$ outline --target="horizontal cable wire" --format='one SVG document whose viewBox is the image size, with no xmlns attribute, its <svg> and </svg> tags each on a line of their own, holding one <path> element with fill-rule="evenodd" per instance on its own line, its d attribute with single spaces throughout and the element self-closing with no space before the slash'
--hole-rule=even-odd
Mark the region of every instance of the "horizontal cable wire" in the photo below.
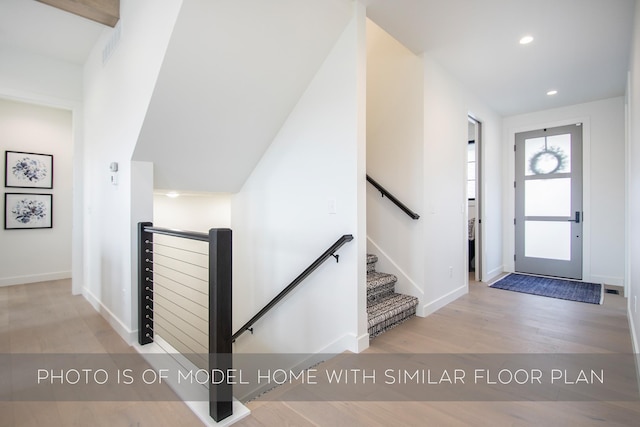
<svg viewBox="0 0 640 427">
<path fill-rule="evenodd" d="M 207 306 L 197 301 L 180 294 L 168 287 L 163 284 L 158 282 L 154 282 L 155 284 L 156 285 L 165 290 L 172 293 L 205 309 L 205 310 L 209 310 Z M 187 309 L 179 304 L 175 303 L 177 302 L 172 301 L 174 304 L 188 311 Z M 162 296 L 162 295 L 159 294 L 157 295 L 163 298 L 168 299 L 168 298 Z M 202 320 L 206 320 L 208 319 L 204 319 Z M 207 295 L 209 294 L 204 294 Z"/>
<path fill-rule="evenodd" d="M 195 325 L 181 317 L 181 320 L 204 334 L 208 336 L 208 331 L 209 330 L 204 330 L 199 326 Z M 159 301 L 156 301 L 156 306 L 161 308 L 177 316 L 177 313 L 173 312 L 169 308 L 162 304 L 161 305 Z M 188 310 L 184 309 L 184 310 L 201 319 L 201 318 L 194 313 L 193 313 Z M 161 313 L 158 315 L 162 317 Z M 168 300 L 166 300 L 170 302 L 172 301 Z M 187 335 L 189 334 L 184 334 Z M 208 324 L 208 320 L 207 323 Z"/>
<path fill-rule="evenodd" d="M 208 366 L 208 361 L 200 354 L 206 354 L 206 352 L 197 352 L 192 349 L 172 334 L 167 329 L 161 328 L 162 330 L 157 333 L 157 335 L 164 337 L 170 336 L 172 339 L 165 339 L 172 347 L 180 353 L 184 355 L 190 360 L 188 356 L 193 355 L 197 357 L 198 359 L 202 361 L 204 366 Z M 187 348 L 188 352 L 184 352 L 179 350 L 180 349 L 175 348 L 175 341 L 180 343 Z M 199 367 L 196 363 L 192 361 L 195 365 Z"/>
<path fill-rule="evenodd" d="M 174 271 L 177 273 L 190 277 L 203 282 L 208 283 L 208 279 L 203 279 L 195 276 L 167 266 L 160 263 L 154 262 L 153 265 L 156 265 L 163 268 Z M 149 269 L 149 272 L 156 274 L 160 274 L 153 270 Z"/>
<path fill-rule="evenodd" d="M 161 319 L 170 325 L 174 327 L 177 331 L 181 332 L 185 336 L 191 339 L 198 344 L 202 345 L 197 337 L 190 334 L 171 320 L 167 317 L 163 316 L 162 312 L 156 312 L 155 315 L 157 319 Z M 177 319 L 186 323 L 189 324 L 189 323 L 185 321 L 174 313 L 168 312 L 174 315 Z M 203 333 L 199 328 L 195 327 L 196 331 L 201 332 L 204 336 L 208 338 L 208 333 Z M 162 322 L 155 322 L 162 327 Z"/>
<path fill-rule="evenodd" d="M 184 287 L 200 293 L 204 295 L 208 295 L 208 292 L 204 292 L 200 290 L 177 281 L 169 277 L 156 272 L 154 272 L 154 276 L 159 276 L 172 282 L 178 285 L 184 286 Z M 153 283 L 158 283 L 157 281 L 153 280 L 149 282 Z M 165 287 L 167 286 L 166 284 Z"/>
<path fill-rule="evenodd" d="M 179 342 L 185 346 L 191 353 L 199 353 L 192 348 L 169 331 L 161 322 L 157 322 L 159 328 L 163 330 L 173 337 Z M 176 329 L 182 332 L 183 331 L 166 318 L 159 316 L 157 317 L 164 320 L 168 324 L 172 326 Z M 197 344 L 199 344 L 197 340 L 193 337 L 185 333 L 184 335 L 190 338 Z M 202 345 L 203 350 L 205 350 L 200 352 L 202 353 L 208 352 Z"/>
<path fill-rule="evenodd" d="M 159 243 L 154 241 L 155 242 L 149 242 L 155 246 L 160 246 L 169 248 L 197 254 L 207 256 L 210 254 L 206 253 L 191 250 L 178 247 Z"/>
<path fill-rule="evenodd" d="M 194 263 L 177 258 L 173 257 L 160 253 L 152 251 L 148 253 L 155 255 L 155 256 L 159 256 L 167 258 L 187 264 L 204 269 L 208 269 L 208 266 L 204 266 Z M 156 263 L 155 259 L 154 261 L 147 261 L 150 263 Z"/>
</svg>

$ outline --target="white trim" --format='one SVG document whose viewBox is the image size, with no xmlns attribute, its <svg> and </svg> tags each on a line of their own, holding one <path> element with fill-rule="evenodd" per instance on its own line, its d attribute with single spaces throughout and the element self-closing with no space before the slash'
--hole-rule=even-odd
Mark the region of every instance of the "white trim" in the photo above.
<svg viewBox="0 0 640 427">
<path fill-rule="evenodd" d="M 631 334 L 633 350 L 634 354 L 639 354 L 640 350 L 634 325 L 634 319 L 632 314 L 630 305 L 628 305 L 627 310 L 627 317 Z M 638 364 L 640 362 L 640 358 L 636 358 Z M 640 365 L 638 371 L 640 373 Z"/>
<path fill-rule="evenodd" d="M 222 427 L 231 425 L 250 414 L 250 410 L 240 402 L 234 398 L 233 407 L 233 415 L 219 422 L 214 421 L 209 414 L 208 388 L 204 385 L 183 383 L 179 384 L 176 377 L 169 376 L 165 381 L 176 394 L 182 398 L 187 387 L 192 391 L 189 395 L 197 394 L 203 397 L 197 401 L 183 401 L 189 408 L 205 425 Z M 162 338 L 156 335 L 154 338 L 155 342 L 142 346 L 135 342 L 133 346 L 138 353 L 142 355 L 155 370 L 168 369 L 176 372 L 184 367 L 187 371 L 195 371 L 199 369 Z M 166 354 L 172 356 L 161 359 L 168 365 L 158 366 L 158 358 L 148 358 L 144 356 L 152 354 Z"/>
<path fill-rule="evenodd" d="M 347 333 L 323 348 L 316 354 L 336 354 L 341 353 L 346 350 L 356 353 L 360 353 L 369 347 L 369 337 L 368 333 L 362 335 L 357 337 L 351 333 Z M 302 362 L 297 365 L 305 364 Z"/>
<path fill-rule="evenodd" d="M 588 279 L 584 279 L 583 281 L 587 282 L 600 283 L 615 286 L 625 287 L 625 281 L 623 277 L 607 276 L 593 275 Z"/>
<path fill-rule="evenodd" d="M 632 179 L 631 174 L 632 167 L 631 162 L 632 157 L 631 152 L 631 137 L 632 133 L 631 112 L 632 107 L 630 101 L 632 84 L 631 71 L 627 71 L 627 81 L 624 105 L 625 103 L 625 269 L 624 292 L 625 296 L 630 294 L 631 272 L 631 240 L 630 236 L 631 224 L 630 207 L 631 197 L 630 184 Z"/>
<path fill-rule="evenodd" d="M 375 249 L 367 252 L 375 252 L 382 269 L 387 273 L 393 274 L 399 278 L 399 283 L 396 283 L 396 289 L 403 293 L 408 294 L 417 298 L 421 301 L 425 300 L 424 292 L 416 282 L 399 266 L 381 249 L 379 245 L 372 240 L 368 235 L 367 238 L 367 242 Z M 416 315 L 420 317 L 424 317 L 427 315 L 423 309 L 424 307 L 418 304 Z"/>
<path fill-rule="evenodd" d="M 84 288 L 82 293 L 85 298 L 94 308 L 110 325 L 123 339 L 128 345 L 131 345 L 137 341 L 137 330 L 131 330 L 111 311 L 87 288 Z"/>
<path fill-rule="evenodd" d="M 583 224 L 583 266 L 582 277 L 587 278 L 591 276 L 591 230 L 592 224 L 590 216 L 591 206 L 591 116 L 579 116 L 576 117 L 553 121 L 509 127 L 506 131 L 507 140 L 505 146 L 505 150 L 507 161 L 507 168 L 504 183 L 506 191 L 504 197 L 504 205 L 507 213 L 504 223 L 506 227 L 504 238 L 505 249 L 503 256 L 506 271 L 515 271 L 515 262 L 512 257 L 515 252 L 515 232 L 512 219 L 515 218 L 515 194 L 513 190 L 513 183 L 515 179 L 515 159 L 513 153 L 513 147 L 515 143 L 515 135 L 519 133 L 557 127 L 566 126 L 582 122 L 583 162 L 582 174 L 583 182 L 583 211 L 585 212 Z"/>
<path fill-rule="evenodd" d="M 468 286 L 462 286 L 429 303 L 424 305 L 422 308 L 426 316 L 434 313 L 441 308 L 442 308 L 468 293 Z"/>
<path fill-rule="evenodd" d="M 73 167 L 74 171 L 73 178 L 72 214 L 73 218 L 73 226 L 70 238 L 72 243 L 71 254 L 72 271 L 70 277 L 72 277 L 72 295 L 79 295 L 82 291 L 84 279 L 84 254 L 83 250 L 84 232 L 83 218 L 84 178 L 81 172 L 83 165 L 83 120 L 83 101 L 46 95 L 40 93 L 23 90 L 19 90 L 9 87 L 0 87 L 0 98 L 32 104 L 68 110 L 72 113 Z"/>
<path fill-rule="evenodd" d="M 502 265 L 486 273 L 486 278 L 485 282 L 489 282 L 497 277 L 503 273 L 507 271 L 505 269 Z"/>
<path fill-rule="evenodd" d="M 35 275 L 19 276 L 4 278 L 0 278 L 0 287 L 2 287 L 18 285 L 34 283 L 59 280 L 70 279 L 72 275 L 71 271 L 63 271 L 61 272 L 56 272 L 39 274 Z"/>
<path fill-rule="evenodd" d="M 632 342 L 633 352 L 635 356 L 636 370 L 636 378 L 638 383 L 638 387 L 640 390 L 640 375 L 637 374 L 640 373 L 640 357 L 638 357 L 639 351 L 637 337 L 634 325 L 634 319 L 632 315 L 630 303 L 627 306 L 627 316 Z"/>
</svg>

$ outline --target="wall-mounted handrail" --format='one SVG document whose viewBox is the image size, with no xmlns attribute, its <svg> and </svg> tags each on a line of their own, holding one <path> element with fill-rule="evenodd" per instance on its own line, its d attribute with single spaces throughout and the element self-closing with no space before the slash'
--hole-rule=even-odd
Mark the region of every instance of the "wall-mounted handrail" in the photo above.
<svg viewBox="0 0 640 427">
<path fill-rule="evenodd" d="M 277 304 L 289 293 L 303 281 L 315 270 L 330 257 L 335 257 L 337 262 L 339 260 L 339 256 L 334 253 L 346 243 L 353 240 L 353 235 L 344 235 L 339 239 L 295 279 L 282 291 L 275 297 L 271 301 L 246 323 L 235 333 L 231 336 L 233 342 L 234 341 L 248 330 L 253 332 L 252 326 L 272 308 Z"/>
<path fill-rule="evenodd" d="M 377 182 L 368 175 L 366 175 L 367 181 L 373 185 L 382 195 L 382 197 L 386 197 L 403 211 L 409 216 L 413 219 L 416 220 L 420 218 L 418 214 L 414 212 L 401 202 L 387 190 Z"/>
</svg>

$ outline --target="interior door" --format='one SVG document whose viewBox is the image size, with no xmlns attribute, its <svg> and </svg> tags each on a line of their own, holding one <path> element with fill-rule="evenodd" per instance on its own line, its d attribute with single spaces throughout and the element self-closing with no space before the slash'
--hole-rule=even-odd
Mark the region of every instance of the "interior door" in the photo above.
<svg viewBox="0 0 640 427">
<path fill-rule="evenodd" d="M 571 125 L 516 134 L 515 148 L 516 168 L 515 199 L 516 203 L 515 234 L 516 251 L 515 258 L 515 270 L 519 272 L 577 279 L 582 279 L 582 229 L 584 217 L 582 203 L 582 124 Z"/>
</svg>

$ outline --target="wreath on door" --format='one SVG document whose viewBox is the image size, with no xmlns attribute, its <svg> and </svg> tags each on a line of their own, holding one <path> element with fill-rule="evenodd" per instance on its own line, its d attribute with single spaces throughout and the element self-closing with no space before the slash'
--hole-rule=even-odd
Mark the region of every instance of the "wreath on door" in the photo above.
<svg viewBox="0 0 640 427">
<path fill-rule="evenodd" d="M 567 157 L 563 150 L 558 147 L 546 147 L 534 155 L 531 159 L 529 165 L 531 171 L 537 175 L 542 175 L 551 174 L 563 169 L 566 165 Z"/>
</svg>

